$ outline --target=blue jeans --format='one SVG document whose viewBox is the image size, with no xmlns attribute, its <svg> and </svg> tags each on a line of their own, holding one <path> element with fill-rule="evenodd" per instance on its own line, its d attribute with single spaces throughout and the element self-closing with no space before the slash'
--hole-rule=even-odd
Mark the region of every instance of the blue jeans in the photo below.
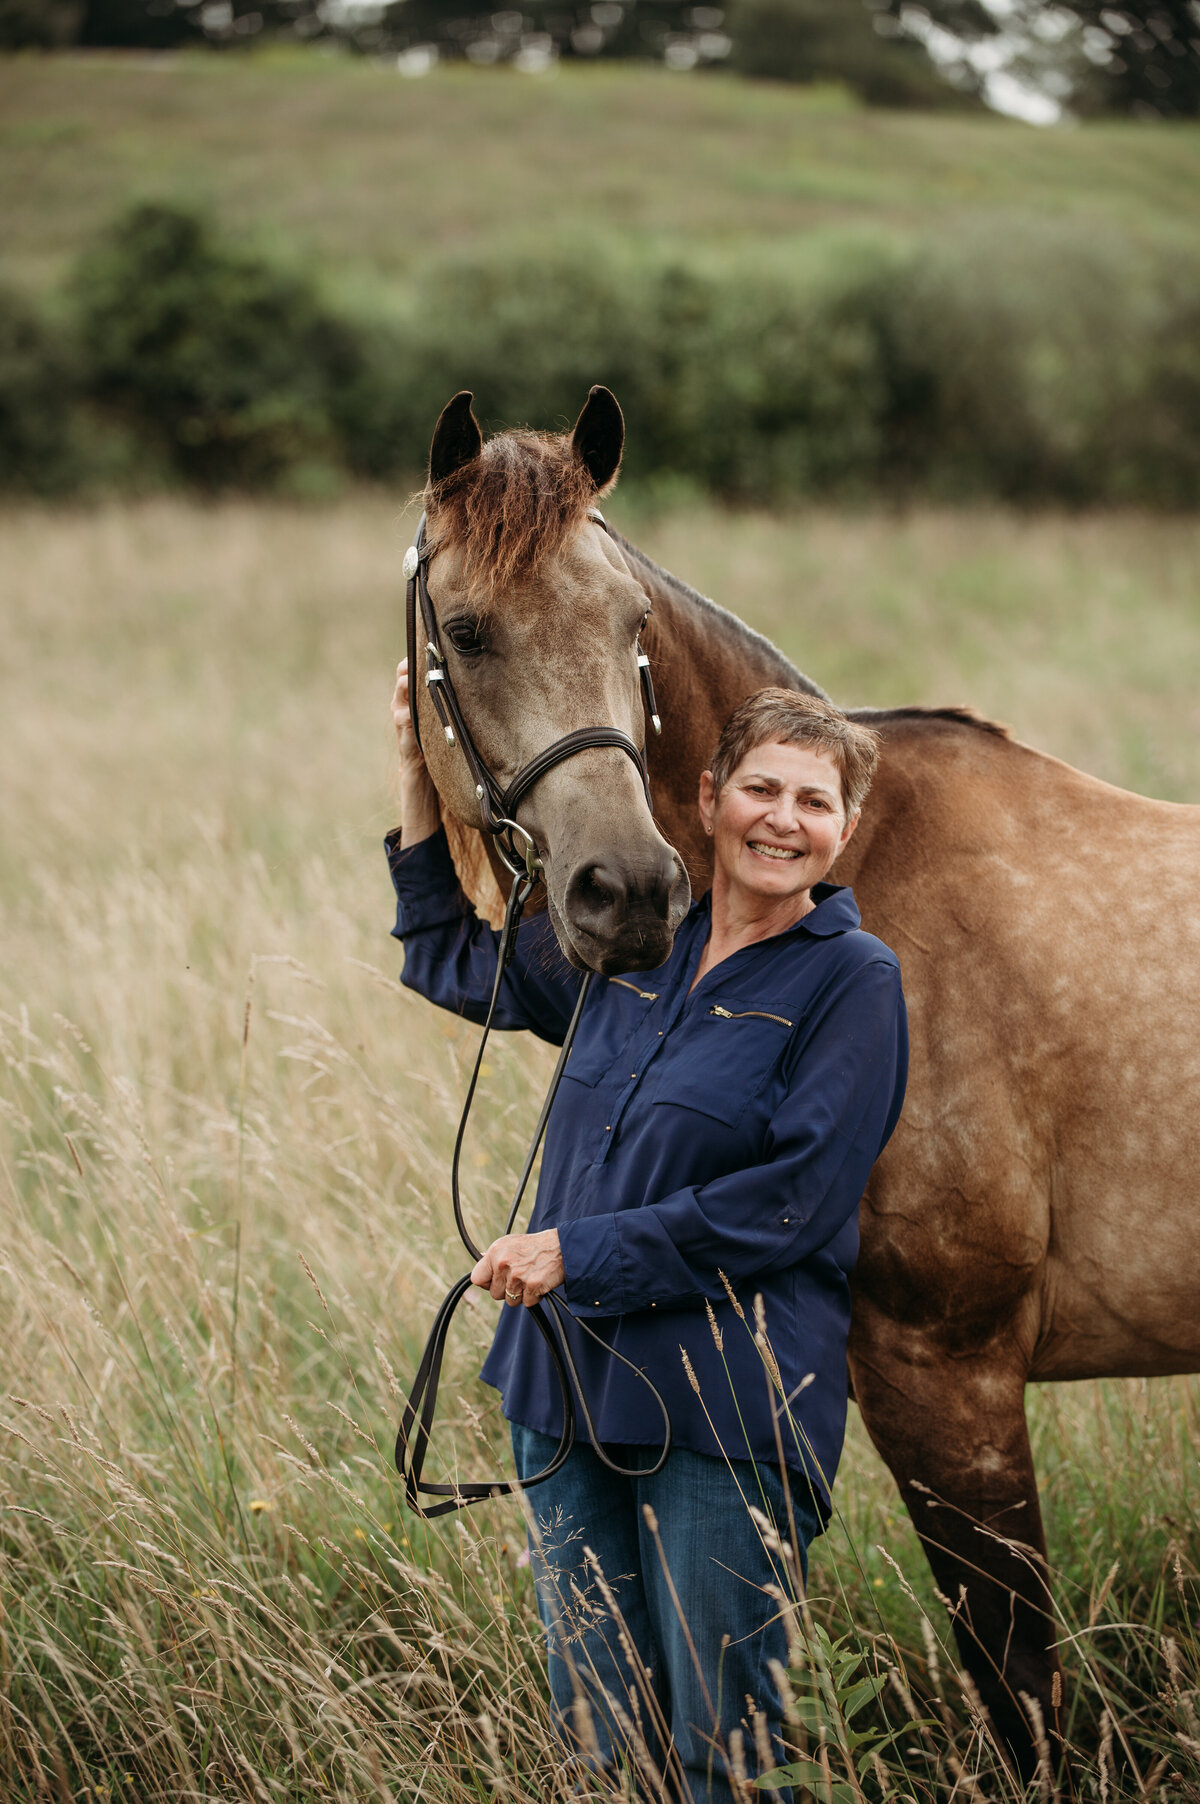
<svg viewBox="0 0 1200 1804">
<path fill-rule="evenodd" d="M 548 1645 L 550 1685 L 559 1731 L 584 1774 L 637 1773 L 640 1797 L 680 1799 L 680 1804 L 733 1804 L 740 1762 L 751 1779 L 782 1760 L 781 1701 L 770 1663 L 787 1666 L 788 1647 L 781 1600 L 793 1601 L 796 1587 L 778 1551 L 751 1518 L 748 1505 L 768 1516 L 790 1546 L 787 1497 L 777 1468 L 673 1449 L 663 1470 L 655 1477 L 621 1478 L 604 1468 L 589 1445 L 580 1443 L 555 1477 L 528 1492 L 531 1561 Z M 530 1477 L 550 1462 L 557 1441 L 514 1423 L 512 1437 L 518 1477 Z M 805 1481 L 789 1474 L 791 1511 L 802 1560 L 821 1523 Z M 624 1466 L 653 1462 L 651 1449 L 632 1447 L 607 1450 Z M 763 1794 L 789 1804 L 791 1791 Z M 770 1764 L 758 1757 L 769 1743 Z"/>
</svg>

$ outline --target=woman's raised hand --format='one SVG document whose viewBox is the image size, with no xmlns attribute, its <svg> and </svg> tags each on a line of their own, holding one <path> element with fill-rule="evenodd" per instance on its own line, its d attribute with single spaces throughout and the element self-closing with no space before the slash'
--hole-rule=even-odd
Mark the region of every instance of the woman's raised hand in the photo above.
<svg viewBox="0 0 1200 1804">
<path fill-rule="evenodd" d="M 398 664 L 395 688 L 392 699 L 392 716 L 397 736 L 400 772 L 400 796 L 403 828 L 402 843 L 407 846 L 420 842 L 437 831 L 442 819 L 437 791 L 430 776 L 414 730 L 409 707 L 408 680 L 408 661 L 406 657 Z"/>
<path fill-rule="evenodd" d="M 397 667 L 396 682 L 392 699 L 392 715 L 397 735 L 402 770 L 407 763 L 416 760 L 423 766 L 424 761 L 413 729 L 409 705 L 408 680 L 408 660 L 405 656 Z"/>
</svg>

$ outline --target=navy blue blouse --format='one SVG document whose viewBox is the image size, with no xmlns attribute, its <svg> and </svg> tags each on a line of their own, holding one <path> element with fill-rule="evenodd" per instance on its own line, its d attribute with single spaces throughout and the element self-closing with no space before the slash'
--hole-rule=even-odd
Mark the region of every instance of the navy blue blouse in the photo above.
<svg viewBox="0 0 1200 1804">
<path fill-rule="evenodd" d="M 846 1427 L 849 1278 L 858 1250 L 857 1208 L 870 1172 L 899 1117 L 907 1069 L 906 1020 L 897 958 L 864 930 L 850 890 L 822 884 L 813 889 L 814 908 L 795 928 L 734 952 L 690 988 L 710 927 L 709 899 L 694 904 L 661 968 L 593 983 L 548 1127 L 531 1231 L 558 1228 L 569 1309 L 651 1377 L 667 1402 L 676 1444 L 707 1454 L 777 1462 L 776 1418 L 788 1466 L 810 1477 L 825 1514 Z M 406 986 L 472 1021 L 483 1021 L 493 982 L 497 938 L 460 889 L 443 831 L 410 848 L 388 841 Z M 545 914 L 523 923 L 494 1024 L 562 1044 L 581 980 L 562 955 Z M 507 1418 L 556 1437 L 562 1427 L 558 1385 L 540 1336 L 523 1309 L 504 1308 L 482 1376 L 501 1392 Z M 599 1435 L 606 1444 L 653 1445 L 661 1438 L 660 1416 L 644 1385 L 581 1332 L 571 1342 Z M 765 1315 L 768 1355 L 755 1342 L 757 1296 Z"/>
</svg>

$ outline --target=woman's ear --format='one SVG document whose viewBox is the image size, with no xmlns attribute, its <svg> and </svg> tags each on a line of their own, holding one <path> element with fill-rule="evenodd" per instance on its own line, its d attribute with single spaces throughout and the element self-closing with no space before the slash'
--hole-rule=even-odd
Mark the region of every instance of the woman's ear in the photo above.
<svg viewBox="0 0 1200 1804">
<path fill-rule="evenodd" d="M 716 808 L 716 793 L 711 770 L 705 770 L 700 775 L 698 804 L 701 820 L 707 834 L 712 835 Z"/>
<path fill-rule="evenodd" d="M 848 818 L 839 839 L 838 846 L 839 853 L 845 847 L 856 828 L 861 817 L 861 808 Z"/>
</svg>

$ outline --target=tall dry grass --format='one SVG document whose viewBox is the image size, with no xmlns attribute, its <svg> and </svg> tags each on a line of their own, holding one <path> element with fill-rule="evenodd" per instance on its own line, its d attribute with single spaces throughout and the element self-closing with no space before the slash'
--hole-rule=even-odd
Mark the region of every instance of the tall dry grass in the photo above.
<svg viewBox="0 0 1200 1804">
<path fill-rule="evenodd" d="M 164 503 L 84 514 L 5 515 L 3 769 L 0 1264 L 8 1369 L 0 1411 L 0 1796 L 16 1799 L 564 1799 L 570 1794 L 549 1724 L 521 1518 L 509 1503 L 428 1529 L 405 1513 L 389 1463 L 400 1392 L 433 1309 L 462 1264 L 446 1209 L 446 1161 L 473 1034 L 400 990 L 379 837 L 391 820 L 387 699 L 400 639 L 401 512 L 364 497 L 326 511 Z M 1200 532 L 1189 522 L 952 516 L 767 518 L 639 512 L 633 496 L 624 521 L 683 574 L 741 608 L 846 701 L 966 699 L 1107 776 L 1200 795 L 1194 725 Z M 1060 1387 L 1031 1396 L 1084 1794 L 1100 1800 L 1200 1796 L 1197 1635 L 1197 1385 L 1183 1381 Z M 893 1486 L 852 1419 L 834 1530 L 815 1550 L 796 1735 L 817 1733 L 805 1695 L 821 1698 L 833 1782 L 850 1786 L 838 1748 L 852 1686 L 877 1671 L 885 1689 L 852 1723 L 882 1755 L 853 1786 L 921 1799 L 1010 1797 L 957 1674 L 946 1623 Z M 546 1075 L 545 1050 L 503 1039 L 488 1062 L 489 1135 L 467 1154 L 475 1219 L 494 1222 Z M 446 1461 L 489 1472 L 504 1458 L 496 1410 L 469 1376 L 491 1326 L 490 1304 L 465 1309 L 447 1399 Z"/>
</svg>

